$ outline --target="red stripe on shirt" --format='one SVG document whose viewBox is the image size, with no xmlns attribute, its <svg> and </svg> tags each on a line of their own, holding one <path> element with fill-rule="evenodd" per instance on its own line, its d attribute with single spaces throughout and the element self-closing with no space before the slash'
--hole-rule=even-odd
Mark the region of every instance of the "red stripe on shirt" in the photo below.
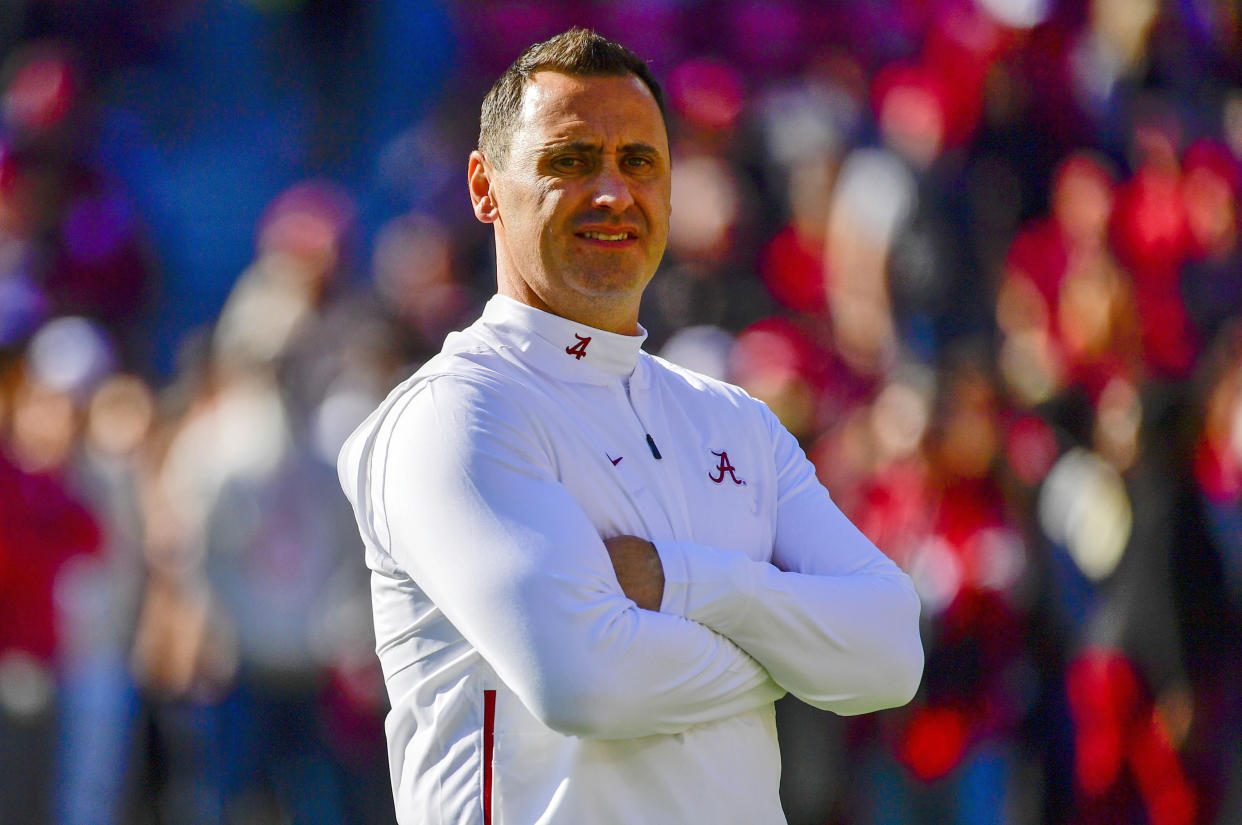
<svg viewBox="0 0 1242 825">
<path fill-rule="evenodd" d="M 496 690 L 484 690 L 483 765 L 483 796 L 482 800 L 484 825 L 491 825 L 492 821 L 491 809 L 492 805 L 492 769 L 496 694 Z"/>
</svg>

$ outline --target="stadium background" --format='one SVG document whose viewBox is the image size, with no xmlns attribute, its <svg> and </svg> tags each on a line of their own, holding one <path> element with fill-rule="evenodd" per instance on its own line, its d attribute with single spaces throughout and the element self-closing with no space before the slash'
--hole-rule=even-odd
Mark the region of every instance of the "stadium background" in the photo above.
<svg viewBox="0 0 1242 825">
<path fill-rule="evenodd" d="M 1242 176 L 1242 9 L 1228 0 L 897 0 L 821 3 L 792 0 L 647 0 L 633 3 L 405 2 L 398 0 L 5 0 L 0 18 L 0 823 L 378 823 L 392 820 L 382 740 L 383 691 L 371 649 L 367 584 L 358 541 L 330 465 L 343 436 L 388 389 L 475 312 L 493 288 L 490 233 L 470 216 L 463 167 L 485 88 L 526 44 L 575 24 L 591 26 L 648 56 L 667 88 L 675 165 L 671 245 L 643 310 L 651 351 L 739 383 L 770 404 L 803 443 L 837 502 L 915 578 L 924 603 L 925 682 L 910 707 L 847 721 L 783 701 L 784 795 L 791 823 L 1230 823 L 1242 816 L 1242 699 L 1238 683 L 1242 561 L 1242 258 L 1238 226 Z"/>
</svg>

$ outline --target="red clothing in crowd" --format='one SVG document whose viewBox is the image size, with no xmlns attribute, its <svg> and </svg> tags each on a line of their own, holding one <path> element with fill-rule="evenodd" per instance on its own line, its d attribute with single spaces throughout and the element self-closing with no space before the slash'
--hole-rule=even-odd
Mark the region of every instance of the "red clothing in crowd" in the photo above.
<svg viewBox="0 0 1242 825">
<path fill-rule="evenodd" d="M 46 660 L 51 658 L 57 647 L 54 602 L 54 584 L 57 573 L 65 561 L 76 554 L 97 552 L 101 541 L 100 529 L 89 511 L 70 496 L 60 481 L 51 475 L 26 473 L 0 454 L 0 652 L 18 648 Z"/>
</svg>

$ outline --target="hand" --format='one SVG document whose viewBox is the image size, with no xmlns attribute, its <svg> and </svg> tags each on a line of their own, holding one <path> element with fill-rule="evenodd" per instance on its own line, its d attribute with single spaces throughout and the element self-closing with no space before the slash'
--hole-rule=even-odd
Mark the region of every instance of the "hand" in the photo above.
<svg viewBox="0 0 1242 825">
<path fill-rule="evenodd" d="M 640 608 L 655 611 L 659 611 L 662 600 L 665 579 L 662 564 L 654 545 L 650 541 L 634 536 L 624 535 L 603 540 L 608 551 L 619 583 L 625 595 L 637 603 Z"/>
</svg>

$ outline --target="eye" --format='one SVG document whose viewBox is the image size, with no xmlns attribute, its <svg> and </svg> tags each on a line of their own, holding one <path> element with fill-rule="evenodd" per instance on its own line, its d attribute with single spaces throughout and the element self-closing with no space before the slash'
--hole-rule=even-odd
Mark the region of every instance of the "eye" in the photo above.
<svg viewBox="0 0 1242 825">
<path fill-rule="evenodd" d="M 635 155 L 626 157 L 623 162 L 627 168 L 642 170 L 650 168 L 653 164 L 651 159 L 644 156 Z"/>
<path fill-rule="evenodd" d="M 586 163 L 581 157 L 570 155 L 557 157 L 553 160 L 551 166 L 558 171 L 575 171 L 580 170 L 585 167 Z"/>
</svg>

